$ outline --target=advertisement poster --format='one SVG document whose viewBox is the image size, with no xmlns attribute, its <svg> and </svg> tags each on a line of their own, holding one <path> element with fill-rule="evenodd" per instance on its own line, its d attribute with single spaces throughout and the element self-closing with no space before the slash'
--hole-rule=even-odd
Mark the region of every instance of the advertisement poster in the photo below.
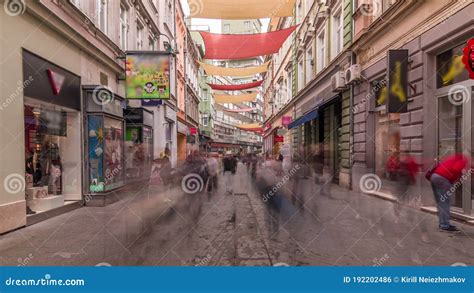
<svg viewBox="0 0 474 293">
<path fill-rule="evenodd" d="M 388 50 L 388 73 L 387 71 L 388 80 L 387 91 L 388 89 L 387 113 L 406 113 L 408 108 L 408 61 L 408 50 Z"/>
<path fill-rule="evenodd" d="M 170 56 L 166 54 L 146 52 L 133 52 L 131 53 L 127 53 L 126 60 L 126 93 L 127 99 L 146 99 L 150 100 L 157 99 L 170 99 Z"/>
<path fill-rule="evenodd" d="M 88 116 L 88 144 L 89 166 L 89 179 L 90 183 L 89 190 L 91 192 L 103 192 L 105 187 L 103 169 L 104 140 L 103 119 L 99 116 Z"/>
</svg>

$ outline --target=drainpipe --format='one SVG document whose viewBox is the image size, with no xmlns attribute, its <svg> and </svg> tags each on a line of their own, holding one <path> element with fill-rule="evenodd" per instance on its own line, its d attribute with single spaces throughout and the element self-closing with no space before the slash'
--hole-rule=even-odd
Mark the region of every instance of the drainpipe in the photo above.
<svg viewBox="0 0 474 293">
<path fill-rule="evenodd" d="M 351 85 L 350 88 L 350 133 L 349 137 L 350 139 L 349 166 L 350 167 L 349 174 L 349 187 L 352 191 L 353 189 L 353 170 L 354 142 L 354 111 L 353 113 L 354 105 L 354 85 Z M 355 64 L 356 62 L 356 58 L 355 54 L 352 50 L 351 53 L 351 65 Z"/>
</svg>

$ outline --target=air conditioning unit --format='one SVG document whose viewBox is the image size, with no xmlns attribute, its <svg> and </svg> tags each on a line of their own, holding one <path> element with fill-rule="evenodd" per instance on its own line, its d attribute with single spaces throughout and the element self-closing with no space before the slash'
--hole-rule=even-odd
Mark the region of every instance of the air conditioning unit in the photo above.
<svg viewBox="0 0 474 293">
<path fill-rule="evenodd" d="M 359 64 L 355 64 L 346 69 L 345 74 L 345 79 L 346 83 L 351 84 L 361 80 L 361 68 Z"/>
<path fill-rule="evenodd" d="M 332 91 L 337 92 L 343 91 L 347 89 L 344 76 L 344 72 L 342 71 L 338 71 L 336 74 L 331 77 L 331 85 Z"/>
</svg>

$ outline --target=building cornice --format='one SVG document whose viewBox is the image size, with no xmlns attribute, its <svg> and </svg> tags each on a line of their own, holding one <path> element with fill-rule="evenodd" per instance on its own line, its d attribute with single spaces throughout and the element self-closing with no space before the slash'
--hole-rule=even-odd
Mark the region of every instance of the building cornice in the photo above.
<svg viewBox="0 0 474 293">
<path fill-rule="evenodd" d="M 123 51 L 109 38 L 93 24 L 91 22 L 88 17 L 81 12 L 68 1 L 61 1 L 57 4 L 52 2 L 32 1 L 27 6 L 27 13 L 30 13 L 33 17 L 38 18 L 49 28 L 66 38 L 68 43 L 69 42 L 92 56 L 98 56 L 97 61 L 106 66 L 117 74 L 123 73 L 124 69 L 124 62 L 117 58 L 124 55 Z M 73 22 L 68 22 L 60 16 L 61 12 L 66 12 Z M 91 35 L 91 40 L 83 36 L 87 34 Z"/>
</svg>

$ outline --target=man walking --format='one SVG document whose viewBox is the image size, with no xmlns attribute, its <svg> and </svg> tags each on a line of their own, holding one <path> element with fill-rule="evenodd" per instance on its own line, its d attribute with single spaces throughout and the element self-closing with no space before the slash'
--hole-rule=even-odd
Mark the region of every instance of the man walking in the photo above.
<svg viewBox="0 0 474 293">
<path fill-rule="evenodd" d="M 236 172 L 237 165 L 237 161 L 230 150 L 229 150 L 223 160 L 223 170 L 225 179 L 226 191 L 227 194 L 232 194 L 233 192 L 233 184 L 234 176 L 233 176 Z"/>
</svg>

